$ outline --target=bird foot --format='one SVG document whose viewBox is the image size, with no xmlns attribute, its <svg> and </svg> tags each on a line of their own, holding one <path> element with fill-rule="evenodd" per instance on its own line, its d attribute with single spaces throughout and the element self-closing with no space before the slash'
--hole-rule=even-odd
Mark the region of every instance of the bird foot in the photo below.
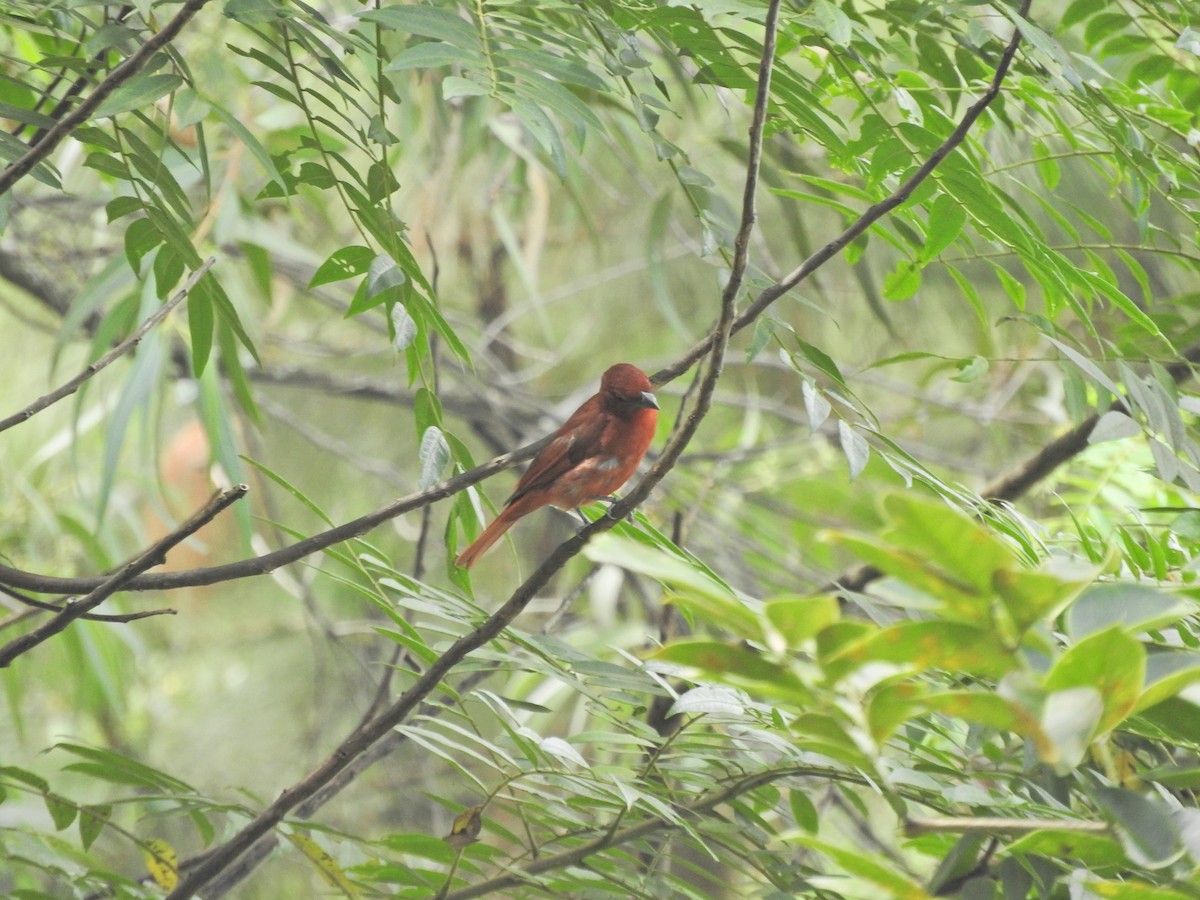
<svg viewBox="0 0 1200 900">
<path fill-rule="evenodd" d="M 607 508 L 605 512 L 605 516 L 612 518 L 612 505 L 616 503 L 620 498 L 612 494 L 611 496 L 599 498 L 598 502 L 607 504 Z M 632 510 L 623 518 L 628 522 L 633 523 L 634 516 Z"/>
</svg>

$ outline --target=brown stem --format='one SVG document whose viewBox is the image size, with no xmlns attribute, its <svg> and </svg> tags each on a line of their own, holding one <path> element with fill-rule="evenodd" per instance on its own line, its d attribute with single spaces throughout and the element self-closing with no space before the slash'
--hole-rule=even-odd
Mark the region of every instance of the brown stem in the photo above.
<svg viewBox="0 0 1200 900">
<path fill-rule="evenodd" d="M 159 323 L 188 296 L 190 291 L 215 263 L 215 257 L 210 257 L 192 273 L 180 290 L 143 322 L 141 326 L 115 347 L 99 359 L 89 365 L 76 376 L 56 389 L 42 396 L 21 410 L 0 421 L 0 432 L 26 421 L 34 415 L 78 390 L 81 386 L 117 359 L 134 349 L 149 331 Z"/>
<path fill-rule="evenodd" d="M 175 38 L 186 24 L 210 0 L 186 0 L 181 9 L 162 30 L 150 38 L 136 52 L 114 68 L 108 76 L 98 84 L 94 91 L 73 110 L 40 136 L 36 143 L 0 173 L 0 196 L 7 192 L 23 177 L 48 156 L 74 130 L 86 122 L 105 99 L 140 70 L 159 50 Z"/>
<path fill-rule="evenodd" d="M 200 529 L 224 509 L 244 496 L 248 489 L 246 485 L 240 485 L 215 495 L 205 507 L 180 526 L 103 582 L 86 596 L 74 603 L 70 603 L 55 616 L 37 628 L 17 638 L 0 648 L 0 668 L 8 667 L 14 659 L 67 628 L 69 624 L 89 612 L 146 569 L 163 563 L 169 550 Z"/>
</svg>

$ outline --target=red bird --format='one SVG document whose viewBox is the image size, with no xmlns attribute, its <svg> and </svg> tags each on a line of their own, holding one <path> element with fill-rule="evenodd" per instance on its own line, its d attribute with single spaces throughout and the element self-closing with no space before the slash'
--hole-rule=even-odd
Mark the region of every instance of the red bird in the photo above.
<svg viewBox="0 0 1200 900">
<path fill-rule="evenodd" d="M 599 392 L 581 405 L 556 432 L 551 442 L 535 457 L 499 515 L 457 558 L 456 564 L 468 569 L 518 520 L 536 509 L 549 505 L 568 511 L 588 502 L 609 496 L 629 479 L 636 470 L 654 436 L 659 408 L 647 375 L 633 365 L 622 363 L 610 367 L 602 376 Z"/>
</svg>

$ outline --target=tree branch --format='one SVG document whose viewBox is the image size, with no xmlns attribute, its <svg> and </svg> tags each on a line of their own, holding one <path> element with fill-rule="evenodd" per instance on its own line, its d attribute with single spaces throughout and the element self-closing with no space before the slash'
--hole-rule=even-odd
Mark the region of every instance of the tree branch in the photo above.
<svg viewBox="0 0 1200 900">
<path fill-rule="evenodd" d="M 190 291 L 215 263 L 215 257 L 211 257 L 194 271 L 177 293 L 150 316 L 127 338 L 99 359 L 89 365 L 71 380 L 39 398 L 23 409 L 0 421 L 0 433 L 27 420 L 49 406 L 72 394 L 85 383 L 117 359 L 129 352 L 138 345 L 147 333 L 160 322 L 187 297 Z"/>
<path fill-rule="evenodd" d="M 1048 443 L 1023 462 L 989 482 L 981 491 L 981 496 L 988 502 L 998 505 L 1015 501 L 1059 466 L 1081 453 L 1088 447 L 1091 434 L 1100 418 L 1098 413 L 1090 416 L 1078 425 Z M 884 573 L 873 565 L 861 565 L 835 578 L 819 590 L 824 593 L 859 593 L 870 583 L 882 577 Z M 1166 371 L 1178 384 L 1193 376 L 1193 364 L 1200 362 L 1200 345 L 1186 350 L 1179 361 L 1166 366 Z M 1128 412 L 1127 406 L 1117 401 L 1111 408 L 1112 411 Z"/>
<path fill-rule="evenodd" d="M 508 888 L 528 884 L 530 876 L 577 865 L 598 852 L 643 838 L 660 831 L 672 831 L 681 827 L 663 818 L 654 817 L 622 829 L 606 831 L 597 838 L 560 853 L 540 858 L 517 870 L 444 894 L 444 900 L 461 900 L 488 895 Z M 752 774 L 693 803 L 676 809 L 682 817 L 698 817 L 750 791 L 783 778 L 808 774 L 795 767 L 770 770 Z"/>
<path fill-rule="evenodd" d="M 276 826 L 284 816 L 329 783 L 352 762 L 404 721 L 467 655 L 497 637 L 508 626 L 559 569 L 578 553 L 593 535 L 610 529 L 636 508 L 669 471 L 698 428 L 710 404 L 720 374 L 735 311 L 735 301 L 749 260 L 746 249 L 755 218 L 755 191 L 760 163 L 761 145 L 774 58 L 775 38 L 780 0 L 771 0 L 766 16 L 763 52 L 750 131 L 752 148 L 748 162 L 742 220 L 735 243 L 735 260 L 721 298 L 721 312 L 711 345 L 710 363 L 694 408 L 653 467 L 624 499 L 612 505 L 609 512 L 560 545 L 493 615 L 473 631 L 458 639 L 414 681 L 386 711 L 357 729 L 311 775 L 289 789 L 233 837 L 190 870 L 168 896 L 168 900 L 190 897 Z"/>
<path fill-rule="evenodd" d="M 98 84 L 94 91 L 71 112 L 42 134 L 33 146 L 0 173 L 0 196 L 7 192 L 23 177 L 42 161 L 73 131 L 89 119 L 104 100 L 139 71 L 153 55 L 175 38 L 185 25 L 210 0 L 186 0 L 181 9 L 163 29 L 149 39 L 132 55 L 116 66 L 108 76 Z"/>
<path fill-rule="evenodd" d="M 429 489 L 400 498 L 373 512 L 278 550 L 237 562 L 177 572 L 143 575 L 131 581 L 121 589 L 131 591 L 166 590 L 205 585 L 265 574 L 317 552 L 365 533 L 390 519 L 448 497 L 506 468 L 532 456 L 550 441 L 548 436 L 530 445 L 498 457 L 468 472 L 443 480 Z M 0 582 L 17 588 L 51 594 L 83 593 L 94 589 L 105 580 L 97 577 L 69 578 L 39 575 L 0 565 Z"/>
<path fill-rule="evenodd" d="M 224 509 L 244 496 L 248 489 L 246 485 L 239 485 L 215 495 L 203 509 L 105 581 L 81 600 L 69 604 L 51 619 L 35 629 L 11 641 L 0 649 L 0 668 L 7 667 L 17 657 L 67 628 L 70 623 L 89 612 L 146 569 L 164 563 L 167 552 L 206 524 Z"/>
<path fill-rule="evenodd" d="M 88 613 L 80 618 L 92 621 L 100 621 L 114 623 L 126 623 L 145 618 L 161 615 L 176 615 L 176 610 L 168 608 L 124 614 L 110 614 Z M 58 613 L 63 610 L 63 606 L 39 600 L 25 595 L 0 584 L 0 594 L 8 596 L 22 604 L 32 608 L 27 614 L 35 614 L 38 610 Z M 0 630 L 4 630 L 12 621 L 12 618 L 0 624 Z"/>
<path fill-rule="evenodd" d="M 889 196 L 871 206 L 839 235 L 812 254 L 795 269 L 773 285 L 763 290 L 734 322 L 732 332 L 736 333 L 755 321 L 770 305 L 793 289 L 886 214 L 905 202 L 913 192 L 964 139 L 979 117 L 998 95 L 1021 41 L 1021 31 L 1017 28 L 1000 59 L 988 89 L 966 112 L 951 134 L 909 178 Z M 659 385 L 673 380 L 700 360 L 711 348 L 716 338 L 715 331 L 699 342 L 676 361 L 651 376 L 652 383 Z M 1018 13 L 1022 19 L 1027 16 L 1031 0 L 1023 0 Z"/>
</svg>

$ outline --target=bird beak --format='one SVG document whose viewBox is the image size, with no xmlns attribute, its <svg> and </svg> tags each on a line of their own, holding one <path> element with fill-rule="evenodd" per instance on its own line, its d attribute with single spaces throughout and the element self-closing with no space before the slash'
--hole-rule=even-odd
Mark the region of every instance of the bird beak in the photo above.
<svg viewBox="0 0 1200 900">
<path fill-rule="evenodd" d="M 636 401 L 638 406 L 648 408 L 659 409 L 657 401 L 653 393 L 648 391 L 646 391 L 641 393 L 639 399 Z"/>
</svg>

